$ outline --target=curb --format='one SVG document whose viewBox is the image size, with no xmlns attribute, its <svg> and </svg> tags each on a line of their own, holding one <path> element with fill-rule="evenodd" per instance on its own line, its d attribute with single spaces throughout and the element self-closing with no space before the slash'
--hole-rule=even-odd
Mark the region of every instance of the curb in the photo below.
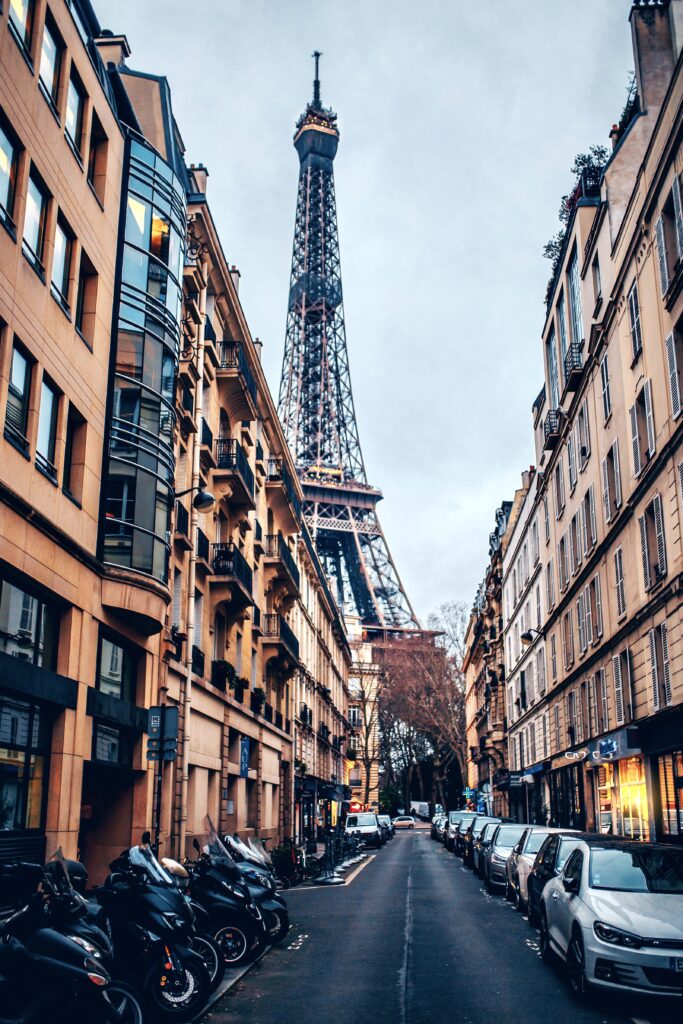
<svg viewBox="0 0 683 1024">
<path fill-rule="evenodd" d="M 203 1021 L 208 1015 L 218 1004 L 231 988 L 235 986 L 237 982 L 249 972 L 251 968 L 258 964 L 263 958 L 273 947 L 266 945 L 258 957 L 242 967 L 227 970 L 223 980 L 200 1013 L 192 1019 L 192 1024 Z"/>
</svg>

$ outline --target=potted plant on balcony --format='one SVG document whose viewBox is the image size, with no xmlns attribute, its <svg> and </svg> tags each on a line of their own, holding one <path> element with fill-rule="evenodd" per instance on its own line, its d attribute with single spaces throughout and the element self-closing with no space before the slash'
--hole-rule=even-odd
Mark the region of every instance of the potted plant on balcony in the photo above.
<svg viewBox="0 0 683 1024">
<path fill-rule="evenodd" d="M 306 774 L 307 767 L 306 762 L 301 759 L 296 758 L 294 763 L 295 765 L 295 771 L 302 775 Z"/>
<path fill-rule="evenodd" d="M 266 700 L 266 695 L 265 690 L 261 687 L 256 687 L 252 693 L 252 708 L 256 713 L 260 713 L 262 710 Z"/>
</svg>

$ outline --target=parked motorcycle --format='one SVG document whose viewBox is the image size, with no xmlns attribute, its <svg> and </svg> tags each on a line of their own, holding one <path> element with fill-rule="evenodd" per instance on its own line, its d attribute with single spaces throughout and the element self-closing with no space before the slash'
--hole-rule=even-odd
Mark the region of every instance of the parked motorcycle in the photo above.
<svg viewBox="0 0 683 1024">
<path fill-rule="evenodd" d="M 208 815 L 205 821 L 208 841 L 204 849 L 226 873 L 230 873 L 233 879 L 242 881 L 263 915 L 268 935 L 268 941 L 272 944 L 278 944 L 288 933 L 290 926 L 287 904 L 284 898 L 276 892 L 276 884 L 274 878 L 263 862 L 258 863 L 258 858 L 238 839 L 229 836 L 230 852 L 217 833 Z M 245 859 L 238 863 L 233 855 L 233 850 Z M 250 857 L 245 866 L 246 852 Z M 237 869 L 238 875 L 233 874 Z"/>
</svg>

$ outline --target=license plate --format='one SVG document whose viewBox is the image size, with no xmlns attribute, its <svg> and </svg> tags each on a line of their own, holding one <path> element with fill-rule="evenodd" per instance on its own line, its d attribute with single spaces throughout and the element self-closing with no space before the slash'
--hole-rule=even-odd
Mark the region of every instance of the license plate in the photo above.
<svg viewBox="0 0 683 1024">
<path fill-rule="evenodd" d="M 670 957 L 670 969 L 675 972 L 683 973 L 683 957 Z"/>
</svg>

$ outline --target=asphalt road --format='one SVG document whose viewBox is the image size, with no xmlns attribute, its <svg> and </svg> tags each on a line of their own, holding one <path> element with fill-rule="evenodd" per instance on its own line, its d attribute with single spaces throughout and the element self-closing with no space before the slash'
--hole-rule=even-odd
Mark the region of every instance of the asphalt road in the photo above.
<svg viewBox="0 0 683 1024">
<path fill-rule="evenodd" d="M 399 834 L 344 887 L 292 890 L 287 894 L 293 926 L 287 941 L 273 950 L 238 983 L 206 1020 L 214 1024 L 473 1024 L 615 1024 L 664 1024 L 681 1018 L 682 1006 L 611 995 L 595 997 L 588 1006 L 577 1005 L 568 991 L 561 969 L 544 966 L 538 955 L 537 932 L 501 897 L 488 896 L 475 876 L 423 830 Z"/>
</svg>

